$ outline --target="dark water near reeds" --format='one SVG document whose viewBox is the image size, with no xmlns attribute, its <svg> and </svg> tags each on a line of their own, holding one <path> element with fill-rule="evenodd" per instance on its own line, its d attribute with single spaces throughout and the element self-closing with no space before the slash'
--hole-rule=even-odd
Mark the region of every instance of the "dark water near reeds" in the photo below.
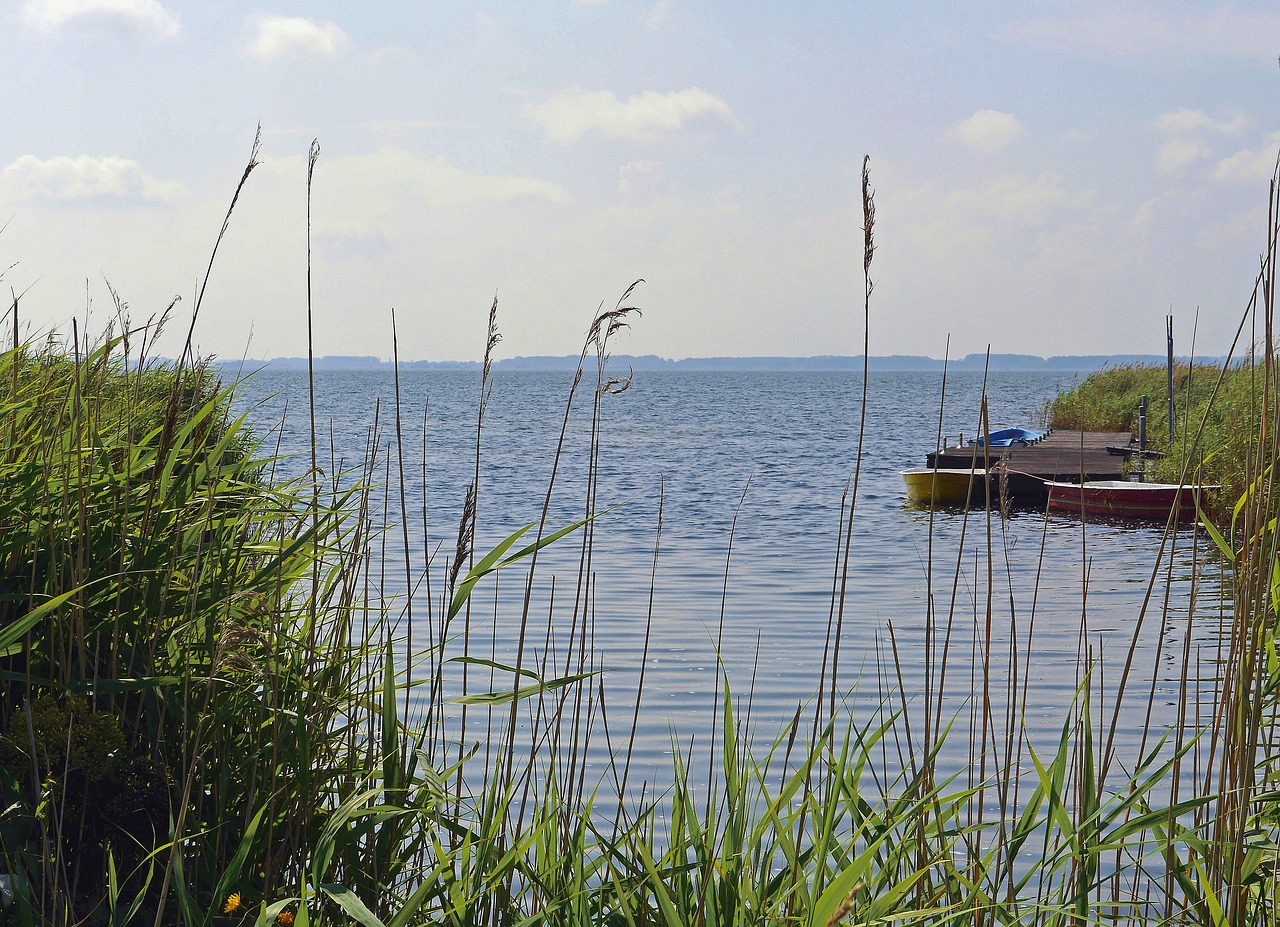
<svg viewBox="0 0 1280 927">
<path fill-rule="evenodd" d="M 649 613 L 659 499 L 665 499 L 635 761 L 640 776 L 669 768 L 673 745 L 707 738 L 717 706 L 716 645 L 736 694 L 750 694 L 750 719 L 766 742 L 819 690 L 833 685 L 823 663 L 841 529 L 842 496 L 852 476 L 857 452 L 861 378 L 845 373 L 642 373 L 625 394 L 604 396 L 597 508 L 617 507 L 596 522 L 588 614 L 595 657 L 604 665 L 607 715 L 616 748 L 629 729 Z M 1208 549 L 1184 530 L 1160 562 L 1145 622 L 1139 622 L 1162 543 L 1163 528 L 1091 524 L 1040 512 L 994 513 L 917 510 L 905 505 L 899 469 L 920 465 L 937 440 L 943 379 L 936 373 L 878 373 L 871 376 L 836 686 L 854 716 L 868 717 L 896 673 L 918 710 L 926 678 L 924 638 L 931 590 L 937 626 L 952 622 L 944 713 L 961 712 L 981 687 L 981 641 L 989 639 L 993 712 L 1003 713 L 1011 660 L 1025 726 L 1033 742 L 1057 743 L 1085 659 L 1103 658 L 1094 688 L 1111 699 L 1132 639 L 1137 648 L 1117 742 L 1122 760 L 1140 744 L 1149 698 L 1157 732 L 1174 722 L 1182 679 L 1183 644 L 1190 629 L 1192 674 L 1211 675 L 1219 625 L 1214 568 L 1196 567 Z M 429 620 L 439 621 L 443 566 L 452 555 L 465 491 L 473 476 L 478 374 L 435 372 L 401 373 L 401 426 L 412 576 L 432 557 L 430 585 L 418 579 L 413 608 L 416 646 L 427 642 Z M 540 514 L 571 382 L 567 374 L 509 372 L 496 375 L 483 433 L 476 548 L 481 551 Z M 395 441 L 393 378 L 385 373 L 319 372 L 315 384 L 322 448 L 351 466 L 363 458 L 379 397 L 380 450 Z M 529 634 L 532 658 L 571 668 L 581 535 L 575 534 L 549 550 L 539 564 Z M 264 436 L 289 405 L 280 446 L 295 457 L 284 469 L 296 475 L 309 463 L 306 374 L 263 371 L 242 389 L 246 404 L 268 397 L 251 416 Z M 524 576 L 520 566 L 481 583 L 475 596 L 471 648 L 478 655 L 513 662 Z M 555 528 L 581 516 L 586 495 L 592 375 L 584 383 L 570 420 L 548 524 Z M 992 426 L 1037 424 L 1043 403 L 1077 374 L 992 374 L 987 385 Z M 952 373 L 947 382 L 941 432 L 974 434 L 979 417 L 982 376 Z M 400 528 L 387 536 L 385 592 L 404 598 L 406 585 Z M 970 738 L 962 735 L 941 765 L 958 771 L 969 763 Z M 397 519 L 399 479 L 393 451 L 389 509 Z M 1191 620 L 1191 597 L 1197 568 L 1205 579 Z M 488 687 L 488 678 L 471 669 L 470 691 Z M 900 669 L 888 671 L 891 627 Z M 454 628 L 450 648 L 460 650 L 461 626 Z"/>
</svg>

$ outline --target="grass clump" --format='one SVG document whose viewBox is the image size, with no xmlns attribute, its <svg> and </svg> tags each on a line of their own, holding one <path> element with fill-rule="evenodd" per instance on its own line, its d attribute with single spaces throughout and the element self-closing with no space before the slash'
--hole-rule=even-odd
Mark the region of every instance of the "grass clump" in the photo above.
<svg viewBox="0 0 1280 927">
<path fill-rule="evenodd" d="M 1138 437 L 1140 399 L 1148 397 L 1146 432 L 1148 448 L 1161 455 L 1142 464 L 1146 480 L 1175 483 L 1185 480 L 1222 487 L 1207 498 L 1209 513 L 1222 524 L 1230 521 L 1235 502 L 1244 495 L 1255 467 L 1251 457 L 1266 410 L 1262 400 L 1268 374 L 1264 362 L 1243 362 L 1224 366 L 1177 364 L 1174 369 L 1175 420 L 1171 442 L 1167 408 L 1167 369 L 1161 364 L 1135 364 L 1110 367 L 1093 373 L 1052 400 L 1047 408 L 1049 424 L 1054 428 L 1087 431 L 1127 431 Z"/>
<path fill-rule="evenodd" d="M 1140 401 L 1144 395 L 1148 398 L 1147 436 L 1150 447 L 1163 449 L 1168 443 L 1167 390 L 1166 367 L 1156 364 L 1125 364 L 1106 367 L 1091 374 L 1073 388 L 1062 392 L 1050 402 L 1047 412 L 1049 423 L 1054 428 L 1087 431 L 1129 431 L 1137 435 Z M 1188 385 L 1201 379 L 1212 380 L 1215 369 L 1202 366 L 1193 368 L 1184 364 L 1175 367 L 1175 394 L 1185 396 Z"/>
</svg>

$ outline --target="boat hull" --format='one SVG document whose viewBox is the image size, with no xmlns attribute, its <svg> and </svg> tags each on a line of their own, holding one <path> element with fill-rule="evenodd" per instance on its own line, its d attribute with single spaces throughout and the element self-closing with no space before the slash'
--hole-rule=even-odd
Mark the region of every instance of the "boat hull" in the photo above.
<svg viewBox="0 0 1280 927">
<path fill-rule="evenodd" d="M 981 494 L 988 475 L 986 469 L 947 469 L 913 468 L 901 471 L 909 501 L 925 503 L 966 504 L 976 495 Z"/>
<path fill-rule="evenodd" d="M 1196 517 L 1196 498 L 1217 487 L 1128 482 L 1124 481 L 1098 481 L 1079 484 L 1044 481 L 1048 494 L 1048 507 L 1053 510 L 1116 518 L 1165 521 L 1175 509 L 1180 521 L 1194 521 Z"/>
</svg>

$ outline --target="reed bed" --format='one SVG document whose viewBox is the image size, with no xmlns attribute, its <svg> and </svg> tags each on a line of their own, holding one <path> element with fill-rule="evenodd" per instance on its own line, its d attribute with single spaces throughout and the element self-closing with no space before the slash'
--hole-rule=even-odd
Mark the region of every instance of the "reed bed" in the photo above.
<svg viewBox="0 0 1280 927">
<path fill-rule="evenodd" d="M 1266 330 L 1235 531 L 1215 531 L 1231 597 L 1224 659 L 1210 693 L 1183 686 L 1181 724 L 1148 729 L 1135 756 L 1115 747 L 1120 705 L 1148 699 L 1132 652 L 1105 665 L 1082 630 L 1076 695 L 1049 750 L 1031 743 L 1022 714 L 1034 617 L 1004 652 L 991 643 L 1003 552 L 999 508 L 971 511 L 956 563 L 928 562 L 925 653 L 902 653 L 891 627 L 872 679 L 857 680 L 841 651 L 851 533 L 857 529 L 858 461 L 832 535 L 833 584 L 822 688 L 781 730 L 761 733 L 731 667 L 721 667 L 712 748 L 703 756 L 675 750 L 670 785 L 657 792 L 632 762 L 643 674 L 629 715 L 617 716 L 592 635 L 599 601 L 593 568 L 602 429 L 609 402 L 629 385 L 608 370 L 610 342 L 636 318 L 635 285 L 590 323 L 570 389 L 540 517 L 487 551 L 475 550 L 476 522 L 503 518 L 485 508 L 481 443 L 498 332 L 495 302 L 477 404 L 474 476 L 448 557 L 411 547 L 403 450 L 410 433 L 398 390 L 370 425 L 363 459 L 350 466 L 328 451 L 311 404 L 311 464 L 300 479 L 277 478 L 278 457 L 232 409 L 233 391 L 187 353 L 174 365 L 150 360 L 146 348 L 158 324 L 109 333 L 97 343 L 24 344 L 12 305 L 13 343 L 0 359 L 0 866 L 3 924 L 510 925 L 1275 924 L 1280 820 L 1280 666 L 1275 598 L 1280 582 L 1272 490 L 1278 429 L 1272 332 L 1277 234 L 1273 213 L 1257 293 L 1245 316 Z M 590 408 L 581 515 L 566 526 L 549 523 L 573 407 Z M 473 643 L 493 616 L 483 602 L 498 573 L 520 589 L 520 623 L 509 662 Z M 577 565 L 548 597 L 540 558 L 549 545 L 574 545 Z M 865 314 L 871 313 L 874 198 L 863 166 Z M 1160 610 L 1163 561 L 1155 562 L 1139 625 L 1177 618 Z M 959 559 L 984 551 L 985 583 L 965 606 Z M 922 697 L 900 684 L 906 659 L 928 667 Z M 974 629 L 969 675 L 950 674 L 966 625 Z M 652 591 L 663 584 L 661 516 L 652 546 Z M 384 570 L 393 559 L 414 595 L 392 597 Z M 959 740 L 969 768 L 947 771 L 938 757 Z M 603 739 L 610 760 L 603 771 L 586 763 Z M 855 715 L 853 701 L 870 690 L 877 710 Z"/>
</svg>

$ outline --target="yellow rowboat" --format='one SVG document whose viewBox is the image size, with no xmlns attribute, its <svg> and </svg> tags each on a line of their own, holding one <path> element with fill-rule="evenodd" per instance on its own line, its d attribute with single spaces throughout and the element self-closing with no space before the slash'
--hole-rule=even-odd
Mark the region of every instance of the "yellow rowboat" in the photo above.
<svg viewBox="0 0 1280 927">
<path fill-rule="evenodd" d="M 908 501 L 930 503 L 966 504 L 977 494 L 981 493 L 988 475 L 986 469 L 934 469 L 925 467 L 902 470 L 901 474 L 906 485 Z"/>
</svg>

